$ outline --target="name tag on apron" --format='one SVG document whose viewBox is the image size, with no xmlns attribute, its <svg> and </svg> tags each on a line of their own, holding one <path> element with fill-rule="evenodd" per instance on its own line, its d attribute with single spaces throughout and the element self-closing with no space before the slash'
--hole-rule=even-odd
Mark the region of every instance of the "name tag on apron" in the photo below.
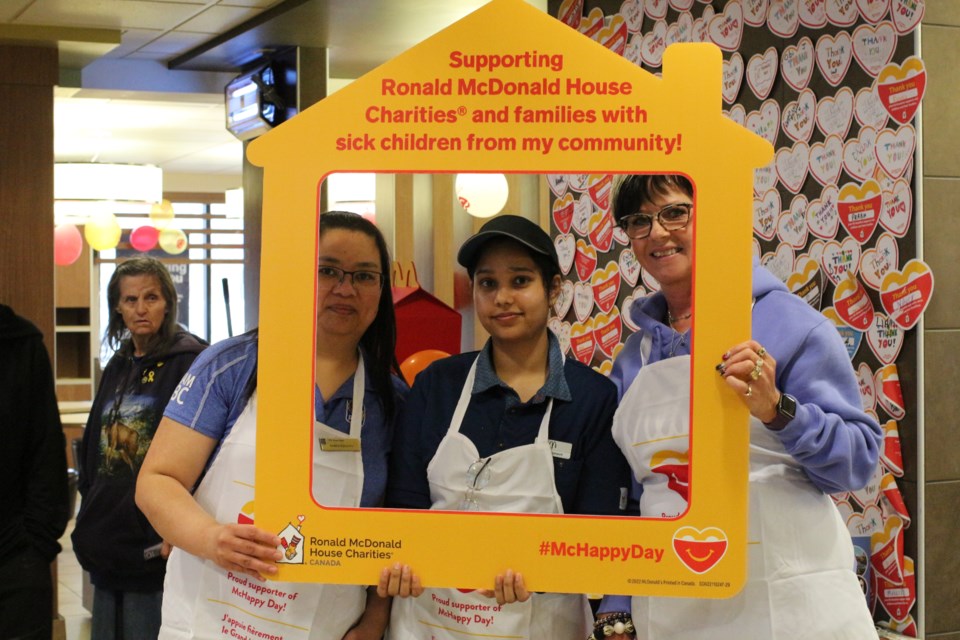
<svg viewBox="0 0 960 640">
<path fill-rule="evenodd" d="M 348 438 L 319 438 L 320 450 L 328 452 L 360 452 L 360 438 Z"/>
<path fill-rule="evenodd" d="M 571 458 L 572 452 L 572 444 L 565 442 L 553 440 L 549 440 L 551 451 L 553 457 L 567 460 Z"/>
</svg>

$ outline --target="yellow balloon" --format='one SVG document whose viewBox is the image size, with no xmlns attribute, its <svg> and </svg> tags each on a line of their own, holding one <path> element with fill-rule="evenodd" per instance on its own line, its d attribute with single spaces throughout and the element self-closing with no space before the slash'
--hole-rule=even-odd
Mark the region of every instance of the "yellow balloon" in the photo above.
<svg viewBox="0 0 960 640">
<path fill-rule="evenodd" d="M 161 229 L 168 227 L 173 220 L 175 215 L 172 203 L 165 199 L 158 203 L 153 204 L 151 208 L 150 217 L 154 227 Z"/>
<path fill-rule="evenodd" d="M 118 245 L 121 237 L 121 228 L 115 216 L 112 212 L 99 212 L 92 215 L 87 222 L 84 229 L 84 235 L 88 243 L 94 250 L 101 251 L 112 249 Z"/>
<path fill-rule="evenodd" d="M 177 255 L 183 253 L 187 248 L 187 238 L 185 233 L 179 229 L 170 227 L 162 230 L 159 236 L 159 245 L 163 250 L 172 255 Z"/>
</svg>

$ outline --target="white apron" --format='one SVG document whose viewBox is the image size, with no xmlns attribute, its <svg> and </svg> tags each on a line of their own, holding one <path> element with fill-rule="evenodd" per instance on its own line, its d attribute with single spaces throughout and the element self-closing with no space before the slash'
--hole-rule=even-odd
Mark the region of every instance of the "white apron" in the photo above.
<svg viewBox="0 0 960 640">
<path fill-rule="evenodd" d="M 365 608 L 366 588 L 362 586 L 259 581 L 249 576 L 229 573 L 211 561 L 204 560 L 175 548 L 168 561 L 164 590 L 160 639 L 200 639 L 234 637 L 282 637 L 286 640 L 339 640 L 357 621 Z M 254 392 L 193 496 L 197 502 L 219 522 L 238 522 L 238 515 L 253 512 L 256 426 L 256 396 Z M 362 459 L 359 451 L 322 451 L 318 445 L 319 438 L 343 438 L 347 435 L 317 421 L 314 425 L 313 460 L 313 496 L 322 505 L 358 507 L 363 483 Z M 353 392 L 350 438 L 359 439 L 363 414 L 364 370 L 361 357 L 356 371 Z M 300 557 L 289 555 L 286 561 L 303 561 Z"/>
<path fill-rule="evenodd" d="M 865 640 L 877 638 L 873 623 L 853 569 L 854 561 L 851 538 L 831 500 L 811 483 L 800 466 L 784 449 L 776 435 L 755 418 L 750 418 L 748 581 L 742 592 L 732 598 L 723 600 L 686 598 L 632 597 L 632 614 L 638 640 L 721 640 L 730 639 L 797 640 L 809 638 Z M 671 518 L 686 511 L 686 465 L 688 445 L 690 356 L 678 356 L 647 365 L 650 343 L 641 341 L 641 370 L 624 395 L 614 417 L 613 436 L 627 458 L 637 480 L 642 484 L 641 514 Z"/>
<path fill-rule="evenodd" d="M 484 470 L 489 480 L 474 484 L 477 490 L 468 490 L 467 474 L 472 465 L 481 461 L 474 443 L 459 431 L 470 400 L 476 369 L 476 361 L 470 370 L 449 427 L 427 469 L 433 510 L 462 510 L 465 499 L 473 499 L 481 511 L 524 513 L 563 513 L 562 504 L 554 483 L 554 467 L 549 440 L 549 425 L 553 400 L 549 401 L 535 442 L 496 453 L 488 458 Z M 535 594 L 526 602 L 499 606 L 495 599 L 485 597 L 474 591 L 464 593 L 456 589 L 426 589 L 421 596 L 414 598 L 394 598 L 387 638 L 391 640 L 465 640 L 471 638 L 500 638 L 542 640 L 583 640 L 590 631 L 592 618 L 586 597 L 574 594 Z"/>
</svg>

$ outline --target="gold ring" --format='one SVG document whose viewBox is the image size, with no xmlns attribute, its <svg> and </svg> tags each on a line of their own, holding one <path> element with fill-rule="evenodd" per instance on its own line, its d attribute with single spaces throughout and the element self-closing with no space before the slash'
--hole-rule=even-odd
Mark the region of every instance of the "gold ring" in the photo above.
<svg viewBox="0 0 960 640">
<path fill-rule="evenodd" d="M 757 369 L 762 369 L 763 364 L 764 360 L 762 358 L 758 358 L 755 365 Z"/>
<path fill-rule="evenodd" d="M 752 386 L 748 382 L 747 387 L 745 394 L 746 397 L 750 397 L 752 394 Z"/>
<path fill-rule="evenodd" d="M 756 380 L 757 380 L 761 377 L 762 373 L 762 369 L 758 367 L 752 370 L 750 374 L 751 379 L 755 381 Z"/>
<path fill-rule="evenodd" d="M 757 353 L 760 358 L 764 357 L 766 353 L 766 349 L 765 348 L 761 346 Z"/>
</svg>

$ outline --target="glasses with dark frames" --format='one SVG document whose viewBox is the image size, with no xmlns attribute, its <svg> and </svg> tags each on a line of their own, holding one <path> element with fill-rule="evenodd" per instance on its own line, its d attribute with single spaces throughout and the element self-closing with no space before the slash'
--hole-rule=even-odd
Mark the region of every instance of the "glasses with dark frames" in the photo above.
<svg viewBox="0 0 960 640">
<path fill-rule="evenodd" d="M 692 216 L 693 205 L 688 203 L 671 203 L 663 207 L 654 214 L 638 213 L 625 216 L 619 219 L 617 223 L 626 233 L 630 239 L 643 239 L 649 236 L 652 230 L 653 223 L 655 219 L 665 231 L 673 231 L 685 228 L 689 223 Z"/>
<path fill-rule="evenodd" d="M 374 271 L 364 270 L 348 271 L 335 266 L 321 265 L 318 269 L 318 286 L 324 289 L 331 289 L 343 283 L 346 276 L 350 276 L 353 287 L 359 291 L 369 291 L 380 290 L 384 281 L 384 277 L 382 273 Z"/>
</svg>

